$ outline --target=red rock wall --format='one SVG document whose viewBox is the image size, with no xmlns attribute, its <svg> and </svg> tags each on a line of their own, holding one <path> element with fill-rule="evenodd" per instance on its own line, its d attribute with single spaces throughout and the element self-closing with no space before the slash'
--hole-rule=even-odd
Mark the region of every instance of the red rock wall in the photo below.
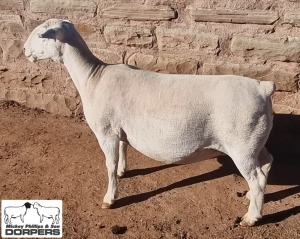
<svg viewBox="0 0 300 239">
<path fill-rule="evenodd" d="M 105 0 L 0 0 L 0 100 L 13 100 L 32 108 L 37 107 L 55 114 L 71 116 L 81 111 L 79 96 L 63 66 L 49 61 L 31 63 L 23 56 L 23 45 L 30 32 L 39 24 L 50 18 L 66 18 L 73 22 L 97 57 L 109 63 L 127 63 L 146 69 L 162 72 L 186 74 L 233 74 L 247 76 L 261 80 L 271 80 L 275 82 L 277 91 L 273 98 L 275 112 L 300 115 L 299 75 L 300 71 L 300 0 L 250 0 L 246 1 L 238 0 L 227 1 L 203 0 L 194 1 L 190 0 Z"/>
</svg>

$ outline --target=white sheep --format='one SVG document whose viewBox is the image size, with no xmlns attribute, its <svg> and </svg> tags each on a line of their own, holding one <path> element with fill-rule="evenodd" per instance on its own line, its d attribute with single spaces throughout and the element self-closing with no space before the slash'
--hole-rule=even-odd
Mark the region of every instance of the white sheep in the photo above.
<svg viewBox="0 0 300 239">
<path fill-rule="evenodd" d="M 101 148 L 105 155 L 108 174 L 108 188 L 103 200 L 102 208 L 110 208 L 117 196 L 117 175 L 122 176 L 126 168 L 126 145 L 129 144 L 145 155 L 165 163 L 186 163 L 214 157 L 224 153 L 230 156 L 241 173 L 248 183 L 250 190 L 249 196 L 250 202 L 248 211 L 242 219 L 241 224 L 251 226 L 260 218 L 264 199 L 264 191 L 268 174 L 272 161 L 272 157 L 264 146 L 271 130 L 273 117 L 270 97 L 275 89 L 273 82 L 263 82 L 240 76 L 225 75 L 221 76 L 193 75 L 162 74 L 139 69 L 128 65 L 120 64 L 113 65 L 104 63 L 93 55 L 84 41 L 70 21 L 56 19 L 50 19 L 34 29 L 24 46 L 26 55 L 31 62 L 42 59 L 50 59 L 64 64 L 80 94 L 87 122 L 97 138 Z"/>
<path fill-rule="evenodd" d="M 23 224 L 24 222 L 24 216 L 26 215 L 27 211 L 27 209 L 31 207 L 31 204 L 28 202 L 26 202 L 23 206 L 15 207 L 11 206 L 4 209 L 4 217 L 5 224 L 12 224 L 11 220 L 12 218 L 16 218 L 20 217 L 20 218 Z"/>
<path fill-rule="evenodd" d="M 48 218 L 53 220 L 52 224 L 58 224 L 60 219 L 59 217 L 60 213 L 60 209 L 57 207 L 45 207 L 40 205 L 40 204 L 36 202 L 33 204 L 33 208 L 37 210 L 37 212 L 40 217 L 40 223 L 42 223 L 44 217 Z"/>
</svg>

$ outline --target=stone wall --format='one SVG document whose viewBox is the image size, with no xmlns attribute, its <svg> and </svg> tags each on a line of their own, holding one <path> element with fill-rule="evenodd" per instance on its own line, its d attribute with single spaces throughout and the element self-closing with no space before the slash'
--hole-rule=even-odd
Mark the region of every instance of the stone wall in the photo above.
<svg viewBox="0 0 300 239">
<path fill-rule="evenodd" d="M 50 61 L 33 63 L 26 60 L 23 54 L 23 45 L 30 32 L 38 25 L 50 18 L 64 18 L 72 20 L 96 56 L 109 63 L 125 63 L 160 72 L 188 74 L 233 74 L 247 76 L 261 80 L 271 80 L 275 82 L 277 91 L 273 98 L 275 112 L 300 115 L 300 94 L 299 90 L 300 56 L 300 10 L 300 0 L 226 0 L 222 1 L 210 0 L 87 0 L 0 0 L 0 100 L 13 100 L 32 108 L 40 108 L 52 113 L 69 116 L 75 115 L 82 111 L 79 96 L 63 66 Z"/>
</svg>

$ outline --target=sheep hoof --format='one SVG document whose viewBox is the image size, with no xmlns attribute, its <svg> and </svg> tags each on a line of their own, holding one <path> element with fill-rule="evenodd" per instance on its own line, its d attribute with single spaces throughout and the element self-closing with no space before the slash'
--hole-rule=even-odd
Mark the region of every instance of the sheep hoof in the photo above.
<svg viewBox="0 0 300 239">
<path fill-rule="evenodd" d="M 110 209 L 112 206 L 112 204 L 104 203 L 103 202 L 101 208 L 104 209 Z"/>
<path fill-rule="evenodd" d="M 119 172 L 118 171 L 117 176 L 119 179 L 123 177 L 125 173 L 126 172 Z"/>
<path fill-rule="evenodd" d="M 247 198 L 244 198 L 243 203 L 242 201 L 243 205 L 249 206 L 250 202 L 251 201 Z"/>
<path fill-rule="evenodd" d="M 249 222 L 244 220 L 243 219 L 240 223 L 241 226 L 246 227 L 251 227 L 255 225 L 255 222 Z"/>
<path fill-rule="evenodd" d="M 242 221 L 240 223 L 241 226 L 248 227 L 254 226 L 257 220 L 253 220 L 249 219 L 249 216 L 248 218 L 247 213 L 242 219 Z"/>
</svg>

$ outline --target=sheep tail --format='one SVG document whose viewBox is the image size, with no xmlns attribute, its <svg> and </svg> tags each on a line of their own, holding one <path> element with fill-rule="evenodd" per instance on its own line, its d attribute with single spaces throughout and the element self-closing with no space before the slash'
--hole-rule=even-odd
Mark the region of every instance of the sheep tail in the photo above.
<svg viewBox="0 0 300 239">
<path fill-rule="evenodd" d="M 276 88 L 275 84 L 273 83 L 275 82 L 269 81 L 260 81 L 260 85 L 263 86 L 264 94 L 265 92 L 266 96 L 270 96 L 275 92 Z"/>
</svg>

